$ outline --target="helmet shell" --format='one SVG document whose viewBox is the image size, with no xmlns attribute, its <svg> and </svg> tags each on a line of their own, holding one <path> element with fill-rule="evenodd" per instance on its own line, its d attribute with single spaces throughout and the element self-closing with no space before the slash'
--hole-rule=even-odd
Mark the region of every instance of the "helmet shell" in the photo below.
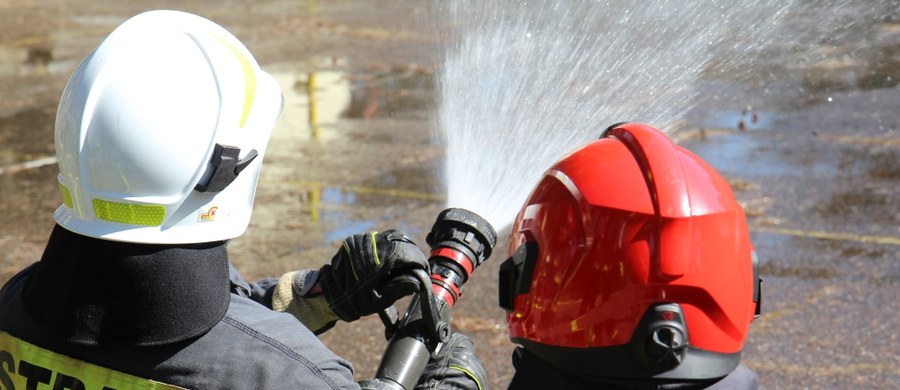
<svg viewBox="0 0 900 390">
<path fill-rule="evenodd" d="M 64 202 L 53 215 L 57 223 L 69 230 L 92 237 L 116 241 L 154 243 L 187 243 L 226 240 L 242 234 L 249 222 L 259 171 L 271 131 L 282 109 L 282 95 L 277 82 L 259 67 L 252 55 L 241 42 L 225 29 L 202 17 L 182 12 L 161 10 L 139 14 L 120 25 L 76 69 L 62 94 L 55 127 L 55 144 L 60 170 L 58 178 Z M 195 187 L 211 177 L 214 150 L 217 144 L 239 148 L 241 159 L 254 149 L 258 154 L 232 182 L 219 192 L 198 192 Z"/>
<path fill-rule="evenodd" d="M 625 124 L 609 129 L 603 137 L 569 154 L 547 170 L 517 216 L 511 232 L 509 251 L 511 257 L 528 245 L 536 248 L 526 261 L 525 285 L 512 298 L 507 318 L 511 340 L 555 351 L 544 359 L 565 361 L 566 350 L 601 350 L 631 345 L 643 317 L 654 304 L 678 303 L 682 309 L 690 348 L 732 357 L 742 349 L 755 310 L 754 293 L 756 282 L 751 258 L 752 250 L 745 216 L 727 183 L 717 172 L 697 156 L 670 141 L 662 132 L 642 124 Z M 599 368 L 583 374 L 610 376 L 619 375 Z M 647 374 L 665 376 L 658 370 Z"/>
</svg>

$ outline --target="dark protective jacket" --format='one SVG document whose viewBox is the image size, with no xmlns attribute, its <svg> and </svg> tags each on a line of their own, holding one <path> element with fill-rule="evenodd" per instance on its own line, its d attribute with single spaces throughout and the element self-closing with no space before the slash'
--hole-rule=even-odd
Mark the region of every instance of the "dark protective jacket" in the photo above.
<svg viewBox="0 0 900 390">
<path fill-rule="evenodd" d="M 715 390 L 755 390 L 758 386 L 756 374 L 745 366 L 740 365 L 728 375 L 723 378 L 701 381 L 671 380 L 643 379 L 591 378 L 581 377 L 565 371 L 544 361 L 520 347 L 516 349 L 513 358 L 515 373 L 509 387 L 511 390 L 534 389 L 564 389 L 571 390 L 592 389 L 664 390 L 692 390 L 696 389 Z"/>
<path fill-rule="evenodd" d="M 224 242 L 176 247 L 167 246 L 113 243 L 77 235 L 56 226 L 42 259 L 13 277 L 0 291 L 0 332 L 43 349 L 120 372 L 172 385 L 193 389 L 356 388 L 351 365 L 327 349 L 318 338 L 291 315 L 270 310 L 258 301 L 265 302 L 266 286 L 248 285 L 234 272 L 230 272 Z M 20 359 L 7 351 L 0 351 L 0 388 L 12 379 L 52 385 L 63 377 L 72 382 L 71 376 Z"/>
</svg>

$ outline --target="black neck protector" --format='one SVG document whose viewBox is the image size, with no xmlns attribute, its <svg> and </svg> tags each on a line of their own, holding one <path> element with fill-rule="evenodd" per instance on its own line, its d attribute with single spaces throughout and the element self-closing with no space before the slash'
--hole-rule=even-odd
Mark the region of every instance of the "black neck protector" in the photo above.
<svg viewBox="0 0 900 390">
<path fill-rule="evenodd" d="M 24 300 L 25 309 L 51 332 L 65 341 L 81 345 L 112 347 L 162 345 L 186 340 L 204 334 L 223 318 L 230 303 L 228 258 L 224 242 L 199 244 L 159 245 L 126 243 L 100 240 L 72 233 L 56 225 L 41 260 L 25 287 Z"/>
</svg>

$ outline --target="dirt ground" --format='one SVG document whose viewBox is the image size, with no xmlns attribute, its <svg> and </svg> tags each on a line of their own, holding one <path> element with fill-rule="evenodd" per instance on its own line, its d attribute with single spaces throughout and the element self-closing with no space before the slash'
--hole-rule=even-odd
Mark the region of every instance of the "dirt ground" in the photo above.
<svg viewBox="0 0 900 390">
<path fill-rule="evenodd" d="M 229 247 L 233 262 L 250 280 L 301 268 L 315 268 L 328 261 L 344 236 L 370 229 L 403 228 L 421 245 L 437 214 L 447 206 L 436 174 L 444 152 L 430 137 L 428 117 L 435 100 L 432 78 L 440 43 L 435 35 L 447 26 L 421 23 L 428 8 L 416 1 L 157 1 L 99 2 L 5 0 L 0 6 L 0 121 L 0 209 L 8 221 L 0 229 L 0 283 L 39 257 L 53 223 L 52 212 L 59 205 L 52 131 L 58 97 L 75 66 L 119 23 L 144 9 L 165 8 L 196 12 L 221 24 L 238 36 L 282 85 L 287 109 L 274 133 L 265 162 L 250 229 Z M 826 49 L 846 53 L 837 60 L 800 65 L 799 75 L 780 76 L 805 88 L 801 98 L 784 96 L 755 103 L 750 111 L 741 95 L 703 105 L 687 115 L 685 129 L 672 135 L 683 145 L 708 161 L 729 180 L 747 213 L 764 280 L 763 316 L 753 323 L 742 361 L 759 374 L 762 388 L 900 388 L 900 315 L 900 132 L 900 88 L 900 25 L 886 17 L 877 26 L 877 46 L 862 51 L 836 44 Z M 494 388 L 505 388 L 512 374 L 504 312 L 496 306 L 497 270 L 506 253 L 503 230 L 496 254 L 475 275 L 454 311 L 453 328 L 471 335 Z M 331 348 L 354 363 L 359 380 L 372 376 L 386 344 L 379 319 L 373 316 L 351 324 L 341 324 L 320 338 Z M 322 102 L 317 124 L 310 126 L 309 82 L 313 80 L 315 98 Z"/>
</svg>

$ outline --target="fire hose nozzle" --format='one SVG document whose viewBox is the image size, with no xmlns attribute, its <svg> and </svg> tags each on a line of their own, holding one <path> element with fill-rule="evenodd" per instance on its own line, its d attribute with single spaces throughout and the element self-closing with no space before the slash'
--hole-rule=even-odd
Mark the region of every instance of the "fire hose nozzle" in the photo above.
<svg viewBox="0 0 900 390">
<path fill-rule="evenodd" d="M 425 240 L 432 249 L 429 261 L 431 263 L 433 291 L 436 297 L 441 299 L 451 306 L 456 302 L 462 291 L 462 287 L 475 269 L 483 263 L 489 257 L 497 239 L 497 234 L 491 225 L 484 219 L 473 212 L 459 208 L 449 208 L 439 214 L 430 232 Z"/>
<path fill-rule="evenodd" d="M 462 287 L 474 270 L 489 257 L 497 239 L 496 233 L 487 221 L 473 212 L 464 209 L 449 208 L 439 214 L 426 240 L 431 249 L 429 260 L 431 275 L 423 270 L 416 270 L 410 275 L 420 281 L 420 291 L 413 296 L 405 316 L 395 326 L 391 315 L 384 313 L 381 320 L 385 323 L 389 343 L 376 374 L 376 379 L 387 384 L 393 389 L 412 389 L 427 364 L 431 354 L 450 337 L 450 310 L 462 293 Z"/>
</svg>

